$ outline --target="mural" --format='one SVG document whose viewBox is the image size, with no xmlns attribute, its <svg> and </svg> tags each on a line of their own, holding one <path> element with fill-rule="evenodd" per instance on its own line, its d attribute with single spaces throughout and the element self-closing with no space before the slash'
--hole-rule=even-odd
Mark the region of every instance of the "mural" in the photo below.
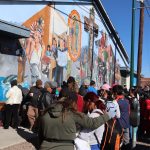
<svg viewBox="0 0 150 150">
<path fill-rule="evenodd" d="M 96 81 L 98 87 L 102 85 L 104 81 L 105 82 L 112 84 L 114 72 L 114 63 L 113 49 L 111 45 L 108 41 L 109 37 L 107 35 L 106 31 L 102 31 L 104 27 L 101 27 L 100 22 L 95 19 L 95 12 L 93 8 L 90 9 L 89 14 L 88 13 L 84 15 L 80 16 L 81 13 L 79 7 L 76 11 L 75 9 L 72 10 L 70 6 L 65 6 L 68 8 L 67 13 L 62 13 L 59 9 L 60 5 L 56 10 L 51 7 L 47 6 L 38 12 L 26 21 L 23 25 L 30 28 L 31 32 L 30 38 L 25 41 L 25 48 L 27 57 L 27 61 L 30 66 L 32 84 L 34 84 L 37 79 L 57 81 L 58 85 L 61 85 L 64 80 L 66 81 L 69 76 L 72 75 L 78 80 L 79 84 L 86 78 L 92 79 Z M 100 27 L 101 32 L 98 31 Z"/>
<path fill-rule="evenodd" d="M 111 85 L 113 84 L 114 72 L 115 70 L 115 79 L 117 83 L 120 83 L 121 78 L 120 71 L 120 63 L 122 58 L 117 56 L 116 60 L 115 69 L 114 68 L 114 56 L 113 52 L 115 47 L 104 26 L 102 22 L 95 11 L 91 6 L 87 6 L 89 11 L 84 11 L 86 10 L 81 8 L 85 6 L 71 5 L 56 5 L 54 10 L 51 6 L 41 7 L 41 10 L 30 15 L 24 19 L 24 23 L 22 25 L 30 29 L 31 33 L 29 39 L 20 39 L 20 43 L 14 44 L 10 40 L 6 43 L 6 39 L 0 39 L 6 44 L 3 46 L 0 45 L 0 63 L 1 67 L 0 70 L 0 100 L 6 100 L 5 95 L 7 91 L 10 87 L 10 83 L 13 79 L 17 79 L 24 87 L 28 87 L 34 85 L 37 79 L 42 79 L 44 82 L 49 80 L 53 81 L 57 81 L 59 87 L 63 81 L 67 81 L 68 77 L 71 76 L 75 77 L 75 78 L 80 85 L 85 78 L 87 78 L 95 80 L 98 89 L 104 82 L 106 82 Z M 12 15 L 17 16 L 16 13 Z"/>
<path fill-rule="evenodd" d="M 94 72 L 95 76 L 95 80 L 101 85 L 98 86 L 100 86 L 105 82 L 106 82 L 111 85 L 112 85 L 114 72 L 114 58 L 112 48 L 110 44 L 108 42 L 108 36 L 105 31 L 104 33 L 102 30 L 101 34 L 101 38 L 95 42 L 96 46 L 96 47 L 98 50 L 97 56 L 94 57 L 97 57 L 93 60 L 95 60 L 94 63 L 96 67 L 95 66 Z"/>
<path fill-rule="evenodd" d="M 16 56 L 7 55 L 3 54 L 0 54 L 0 66 L 1 64 L 0 71 L 0 101 L 5 101 L 6 99 L 6 93 L 9 89 L 11 86 L 10 87 L 10 82 L 16 79 L 18 79 L 18 57 Z M 30 74 L 29 73 L 29 77 L 26 73 L 24 77 L 24 81 L 23 83 L 19 83 L 24 87 L 29 88 L 29 84 L 28 84 L 30 79 L 29 78 Z"/>
<path fill-rule="evenodd" d="M 121 84 L 121 75 L 120 68 L 119 59 L 116 60 L 115 69 L 115 81 L 117 84 Z"/>
<path fill-rule="evenodd" d="M 25 26 L 30 28 L 31 32 L 30 38 L 27 39 L 26 42 L 27 43 L 25 48 L 26 50 L 27 59 L 30 65 L 32 84 L 36 84 L 35 83 L 37 79 L 52 80 L 56 80 L 59 85 L 71 75 L 72 65 L 73 62 L 78 61 L 76 60 L 80 57 L 81 47 L 81 28 L 80 17 L 79 13 L 75 10 L 71 11 L 70 15 L 68 17 L 68 25 L 65 20 L 63 16 L 62 16 L 56 11 L 48 6 L 45 7 L 45 8 L 30 18 L 24 24 Z M 46 11 L 47 13 L 50 21 L 45 24 L 45 20 L 48 18 L 44 16 Z M 48 27 L 48 32 L 44 32 L 46 27 L 47 29 Z M 46 36 L 48 40 L 43 38 Z M 60 27 L 60 23 L 61 25 L 61 30 Z"/>
<path fill-rule="evenodd" d="M 85 22 L 84 28 L 86 32 L 89 32 L 89 37 L 88 52 L 88 63 L 87 74 L 90 76 L 92 76 L 91 72 L 92 74 L 93 65 L 93 61 L 92 63 L 93 59 L 93 53 L 92 55 L 94 48 L 94 38 L 98 36 L 98 26 L 95 22 L 95 15 L 94 8 L 91 8 L 90 11 L 90 15 L 88 19 L 85 15 L 84 20 L 84 24 Z"/>
<path fill-rule="evenodd" d="M 70 58 L 74 61 L 75 61 L 79 58 L 81 51 L 81 21 L 79 13 L 75 10 L 73 10 L 70 14 L 68 19 L 69 31 L 69 35 L 68 50 Z"/>
</svg>

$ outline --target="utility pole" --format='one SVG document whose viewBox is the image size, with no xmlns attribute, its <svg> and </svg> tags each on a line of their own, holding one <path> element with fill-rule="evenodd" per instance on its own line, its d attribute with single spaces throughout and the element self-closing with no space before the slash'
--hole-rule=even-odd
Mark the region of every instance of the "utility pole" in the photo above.
<svg viewBox="0 0 150 150">
<path fill-rule="evenodd" d="M 131 56 L 130 60 L 131 58 L 130 63 L 130 89 L 133 85 L 134 75 L 134 44 L 135 30 L 135 1 L 137 0 L 132 0 L 132 21 L 131 36 Z M 133 149 L 136 145 L 136 132 L 135 128 L 132 128 L 132 147 Z"/>
<path fill-rule="evenodd" d="M 133 85 L 134 73 L 134 43 L 135 29 L 135 0 L 132 0 L 132 21 L 131 36 L 131 56 L 130 60 L 131 58 L 130 65 L 130 89 Z"/>
<path fill-rule="evenodd" d="M 141 7 L 140 12 L 140 16 L 139 25 L 140 23 L 139 30 L 139 34 L 138 49 L 138 55 L 137 70 L 137 86 L 140 87 L 141 85 L 141 74 L 142 60 L 142 54 L 143 42 L 143 38 L 144 24 L 144 0 L 141 0 L 140 3 L 140 9 Z"/>
<path fill-rule="evenodd" d="M 139 34 L 138 49 L 138 55 L 137 70 L 137 86 L 139 87 L 141 84 L 141 74 L 142 58 L 142 52 L 143 42 L 143 38 L 144 22 L 144 0 L 140 0 L 140 20 L 139 25 L 140 23 L 139 30 Z M 138 110 L 137 108 L 136 117 L 137 127 L 132 127 L 132 147 L 133 149 L 136 145 L 136 142 L 137 128 L 139 124 L 140 113 L 139 109 Z M 139 103 L 138 101 L 134 104 L 138 106 L 138 109 L 139 107 Z"/>
</svg>

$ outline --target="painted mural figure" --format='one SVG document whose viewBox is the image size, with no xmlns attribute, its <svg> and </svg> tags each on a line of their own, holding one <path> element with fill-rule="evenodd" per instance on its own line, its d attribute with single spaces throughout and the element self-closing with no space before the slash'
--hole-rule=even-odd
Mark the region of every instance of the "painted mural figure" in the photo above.
<svg viewBox="0 0 150 150">
<path fill-rule="evenodd" d="M 54 37 L 52 40 L 52 44 L 51 49 L 52 54 L 50 58 L 51 58 L 51 62 L 50 60 L 51 63 L 50 65 L 49 78 L 51 80 L 55 80 L 56 64 L 56 57 L 57 45 L 57 41 Z"/>
<path fill-rule="evenodd" d="M 67 66 L 67 54 L 68 48 L 66 48 L 66 43 L 65 45 L 66 40 L 63 38 L 59 38 L 58 45 L 58 47 L 56 51 L 56 59 L 57 63 L 55 77 L 56 77 L 56 81 L 60 87 L 63 81 L 63 76 L 64 72 L 63 72 L 65 67 Z"/>
<path fill-rule="evenodd" d="M 116 83 L 120 84 L 119 81 L 120 83 L 121 75 L 120 70 L 119 59 L 117 59 L 115 67 L 115 79 Z"/>
<path fill-rule="evenodd" d="M 75 10 L 74 11 L 73 9 L 69 15 L 68 22 L 69 30 L 68 45 L 68 52 L 71 59 L 72 60 L 75 62 L 80 57 L 81 49 L 81 36 L 82 32 L 81 21 L 79 13 Z"/>
<path fill-rule="evenodd" d="M 31 35 L 27 42 L 27 43 L 26 51 L 27 55 L 30 65 L 32 85 L 33 83 L 34 85 L 37 79 L 41 79 L 41 63 L 43 52 L 44 46 L 42 41 L 42 37 L 43 33 L 42 26 L 40 26 L 39 22 L 37 22 L 31 25 Z"/>
<path fill-rule="evenodd" d="M 102 36 L 100 40 L 98 40 L 98 60 L 97 58 L 98 70 L 99 82 L 102 83 L 106 82 L 110 84 L 111 84 L 112 79 L 111 76 L 112 78 L 113 63 L 112 65 L 113 59 L 112 49 L 111 45 L 108 45 L 107 41 L 107 37 L 106 33 L 102 31 Z"/>
<path fill-rule="evenodd" d="M 85 24 L 84 27 L 85 31 L 89 32 L 89 43 L 88 58 L 89 60 L 87 73 L 89 77 L 90 76 L 91 76 L 92 71 L 93 67 L 93 60 L 92 56 L 93 58 L 94 44 L 94 38 L 98 36 L 98 33 L 96 33 L 98 30 L 98 26 L 95 22 L 95 15 L 94 8 L 91 8 L 90 11 L 90 16 L 88 19 L 85 15 L 84 20 Z"/>
<path fill-rule="evenodd" d="M 74 47 L 74 42 L 73 44 L 74 40 L 73 37 L 74 39 L 74 32 L 73 21 L 71 21 L 70 26 L 70 35 L 71 39 L 70 37 L 71 41 L 71 45 L 70 43 L 71 47 L 71 51 L 72 50 L 74 49 L 73 45 Z"/>
<path fill-rule="evenodd" d="M 75 34 L 74 32 L 74 46 L 75 44 L 74 48 L 77 53 L 78 49 L 78 43 L 79 29 L 79 24 L 77 20 L 76 21 L 76 16 L 73 17 L 75 17 L 73 22 Z"/>
</svg>

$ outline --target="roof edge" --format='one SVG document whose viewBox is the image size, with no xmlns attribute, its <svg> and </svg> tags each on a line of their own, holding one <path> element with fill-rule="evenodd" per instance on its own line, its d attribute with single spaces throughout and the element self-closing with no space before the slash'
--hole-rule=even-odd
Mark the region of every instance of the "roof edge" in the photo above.
<svg viewBox="0 0 150 150">
<path fill-rule="evenodd" d="M 116 32 L 115 28 L 112 23 L 106 12 L 106 11 L 103 6 L 101 1 L 99 0 L 93 0 L 93 3 L 94 7 L 98 7 L 99 10 L 103 18 L 106 23 L 106 24 L 108 27 L 110 31 L 118 45 L 121 51 L 121 52 L 123 55 L 127 63 L 129 64 L 129 57 L 124 47 L 122 42 L 121 42 L 120 38 Z"/>
</svg>

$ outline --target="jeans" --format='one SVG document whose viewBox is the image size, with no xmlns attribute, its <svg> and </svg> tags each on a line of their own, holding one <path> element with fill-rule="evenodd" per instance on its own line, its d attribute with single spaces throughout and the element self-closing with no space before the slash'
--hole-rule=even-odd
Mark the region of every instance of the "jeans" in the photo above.
<svg viewBox="0 0 150 150">
<path fill-rule="evenodd" d="M 123 144 L 126 145 L 130 143 L 129 129 L 130 128 L 126 128 L 125 130 L 124 128 L 123 135 Z"/>
<path fill-rule="evenodd" d="M 135 130 L 134 135 L 137 139 L 137 133 L 138 127 L 134 127 L 130 126 L 130 140 L 132 140 L 133 136 L 133 127 Z"/>
<path fill-rule="evenodd" d="M 97 145 L 91 145 L 91 150 L 100 150 L 99 144 L 95 144 Z"/>
</svg>

